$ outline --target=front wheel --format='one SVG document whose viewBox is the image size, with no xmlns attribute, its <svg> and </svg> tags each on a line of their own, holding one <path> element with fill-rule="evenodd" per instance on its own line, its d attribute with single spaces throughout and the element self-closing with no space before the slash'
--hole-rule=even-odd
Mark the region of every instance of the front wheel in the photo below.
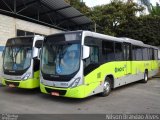
<svg viewBox="0 0 160 120">
<path fill-rule="evenodd" d="M 111 90 L 111 80 L 108 76 L 104 82 L 103 88 L 103 92 L 101 94 L 102 97 L 108 96 L 110 94 Z"/>
</svg>

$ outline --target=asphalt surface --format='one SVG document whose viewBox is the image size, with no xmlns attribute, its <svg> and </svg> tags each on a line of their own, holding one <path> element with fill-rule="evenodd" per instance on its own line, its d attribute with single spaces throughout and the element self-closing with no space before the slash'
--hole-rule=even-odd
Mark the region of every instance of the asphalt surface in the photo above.
<svg viewBox="0 0 160 120">
<path fill-rule="evenodd" d="M 127 114 L 140 113 L 160 113 L 160 78 L 154 78 L 149 80 L 147 84 L 136 82 L 113 90 L 111 94 L 109 96 L 105 97 L 101 97 L 97 95 L 83 99 L 73 99 L 60 97 L 56 97 L 40 93 L 39 89 L 29 90 L 20 89 L 14 88 L 10 88 L 0 85 L 0 114 L 4 113 L 25 114 L 98 114 L 123 113 Z"/>
</svg>

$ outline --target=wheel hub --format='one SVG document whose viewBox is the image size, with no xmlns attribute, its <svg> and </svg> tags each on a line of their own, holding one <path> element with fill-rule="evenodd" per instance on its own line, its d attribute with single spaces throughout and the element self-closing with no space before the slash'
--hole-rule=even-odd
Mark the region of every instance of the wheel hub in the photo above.
<svg viewBox="0 0 160 120">
<path fill-rule="evenodd" d="M 108 93 L 110 89 L 110 84 L 107 82 L 105 82 L 104 85 L 104 91 L 106 91 Z"/>
</svg>

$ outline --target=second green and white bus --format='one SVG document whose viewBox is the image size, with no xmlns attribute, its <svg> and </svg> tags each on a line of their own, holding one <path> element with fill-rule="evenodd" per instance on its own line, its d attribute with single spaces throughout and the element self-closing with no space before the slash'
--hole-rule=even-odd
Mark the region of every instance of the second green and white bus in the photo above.
<svg viewBox="0 0 160 120">
<path fill-rule="evenodd" d="M 116 88 L 139 80 L 146 83 L 149 77 L 156 75 L 158 71 L 158 50 L 156 47 L 144 44 L 145 43 L 127 38 L 118 38 L 106 35 L 96 33 L 88 31 L 76 31 L 74 32 L 66 32 L 58 34 L 47 36 L 43 43 L 41 59 L 40 90 L 41 88 L 42 93 L 50 94 L 54 96 L 61 96 L 75 98 L 84 98 L 96 94 L 101 94 L 102 96 L 106 96 L 110 93 L 112 88 Z"/>
<path fill-rule="evenodd" d="M 2 84 L 11 87 L 16 87 L 20 88 L 31 89 L 36 88 L 40 86 L 39 72 L 40 62 L 38 58 L 38 55 L 42 45 L 44 38 L 43 36 L 35 35 L 33 36 L 20 37 L 12 38 L 7 40 L 5 48 L 3 52 L 3 65 Z"/>
</svg>

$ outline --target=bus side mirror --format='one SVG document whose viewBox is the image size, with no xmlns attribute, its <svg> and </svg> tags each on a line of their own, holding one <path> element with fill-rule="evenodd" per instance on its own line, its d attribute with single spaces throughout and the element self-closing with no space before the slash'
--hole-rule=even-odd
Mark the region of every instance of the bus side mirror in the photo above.
<svg viewBox="0 0 160 120">
<path fill-rule="evenodd" d="M 85 59 L 89 57 L 90 55 L 90 47 L 86 46 L 83 46 L 83 59 Z"/>
<path fill-rule="evenodd" d="M 38 56 L 38 48 L 33 48 L 33 58 L 37 58 Z"/>
<path fill-rule="evenodd" d="M 35 47 L 37 48 L 41 48 L 42 46 L 43 41 L 41 40 L 37 40 L 35 43 Z"/>
</svg>

